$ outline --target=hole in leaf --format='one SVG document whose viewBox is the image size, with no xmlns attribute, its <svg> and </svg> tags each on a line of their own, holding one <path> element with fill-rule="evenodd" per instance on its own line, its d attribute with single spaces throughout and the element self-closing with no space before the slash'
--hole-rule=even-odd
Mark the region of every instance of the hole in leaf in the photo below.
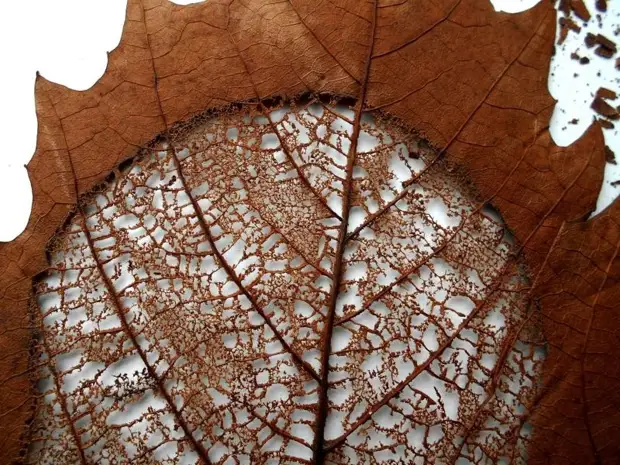
<svg viewBox="0 0 620 465">
<path fill-rule="evenodd" d="M 346 105 L 330 100 L 297 101 L 264 111 L 249 106 L 236 113 L 200 117 L 172 132 L 168 141 L 142 153 L 104 186 L 82 200 L 80 208 L 49 250 L 51 269 L 36 282 L 40 398 L 34 423 L 35 439 L 28 455 L 29 463 L 115 463 L 119 461 L 174 463 L 314 463 L 324 455 L 335 463 L 471 463 L 509 454 L 526 459 L 522 434 L 527 434 L 526 401 L 537 384 L 544 353 L 536 315 L 525 290 L 528 280 L 512 253 L 515 245 L 498 212 L 475 196 L 465 181 L 447 170 L 441 156 L 396 122 L 380 114 L 361 116 L 358 141 L 353 141 L 355 113 Z"/>
</svg>

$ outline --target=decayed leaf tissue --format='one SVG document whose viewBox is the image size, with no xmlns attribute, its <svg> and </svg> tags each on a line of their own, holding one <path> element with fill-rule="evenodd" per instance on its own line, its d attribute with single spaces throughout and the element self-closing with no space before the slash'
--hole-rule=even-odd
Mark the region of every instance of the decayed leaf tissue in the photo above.
<svg viewBox="0 0 620 465">
<path fill-rule="evenodd" d="M 547 74 L 555 36 L 556 10 L 548 0 L 516 16 L 495 12 L 488 0 L 402 1 L 217 0 L 181 7 L 165 1 L 129 0 L 123 37 L 101 81 L 84 93 L 39 78 L 35 87 L 39 128 L 37 152 L 28 166 L 35 198 L 29 226 L 14 242 L 0 245 L 1 463 L 56 464 L 561 464 L 620 464 L 620 203 L 592 217 L 607 155 L 598 121 L 578 141 L 566 148 L 555 146 L 547 130 L 554 103 L 547 90 Z"/>
</svg>

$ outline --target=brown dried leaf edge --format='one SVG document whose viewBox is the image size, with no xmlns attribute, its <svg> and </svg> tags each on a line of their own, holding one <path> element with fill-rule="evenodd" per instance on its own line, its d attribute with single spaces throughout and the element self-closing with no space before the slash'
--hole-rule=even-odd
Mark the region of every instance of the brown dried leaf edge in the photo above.
<svg viewBox="0 0 620 465">
<path fill-rule="evenodd" d="M 463 168 L 483 198 L 494 196 L 494 204 L 525 249 L 525 259 L 538 284 L 532 293 L 541 306 L 548 352 L 544 370 L 544 387 L 529 421 L 534 425 L 528 463 L 620 464 L 620 258 L 620 201 L 590 220 L 583 220 L 594 208 L 605 165 L 601 128 L 595 123 L 578 142 L 567 148 L 554 146 L 547 127 L 555 103 L 547 91 L 547 77 L 555 30 L 555 9 L 547 0 L 530 10 L 513 16 L 495 12 L 488 0 L 437 0 L 313 1 L 213 0 L 190 6 L 178 6 L 163 0 L 129 0 L 121 44 L 110 54 L 107 71 L 97 84 L 85 92 L 76 92 L 38 77 L 36 84 L 36 107 L 39 125 L 37 150 L 28 168 L 34 192 L 33 210 L 26 230 L 13 242 L 0 244 L 0 416 L 0 463 L 19 462 L 25 451 L 34 402 L 28 363 L 32 337 L 28 310 L 33 278 L 47 267 L 46 245 L 75 207 L 76 200 L 156 136 L 178 122 L 202 112 L 237 102 L 275 97 L 292 98 L 305 93 L 342 95 L 358 99 L 357 111 L 384 110 L 426 138 L 449 161 Z"/>
</svg>

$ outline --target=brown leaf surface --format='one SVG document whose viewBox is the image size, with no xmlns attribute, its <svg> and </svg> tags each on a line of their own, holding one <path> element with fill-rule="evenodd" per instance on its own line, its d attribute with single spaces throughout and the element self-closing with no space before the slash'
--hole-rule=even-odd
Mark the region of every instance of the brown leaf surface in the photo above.
<svg viewBox="0 0 620 465">
<path fill-rule="evenodd" d="M 349 121 L 354 112 L 316 100 L 263 114 L 262 108 L 197 121 L 171 132 L 167 141 L 174 149 L 144 154 L 123 176 L 79 205 L 79 211 L 51 249 L 51 269 L 37 286 L 42 344 L 34 358 L 41 363 L 42 395 L 33 427 L 31 463 L 101 462 L 107 455 L 147 464 L 157 454 L 145 448 L 158 446 L 138 437 L 137 422 L 153 437 L 162 437 L 160 448 L 177 448 L 176 457 L 193 450 L 204 462 L 253 461 L 363 463 L 438 457 L 453 462 L 475 444 L 483 444 L 497 455 L 523 455 L 523 445 L 478 431 L 478 424 L 490 416 L 503 419 L 501 428 L 517 428 L 521 420 L 514 410 L 529 399 L 543 359 L 534 313 L 530 312 L 521 264 L 511 256 L 511 241 L 484 202 L 476 205 L 468 188 L 410 136 L 365 112 L 358 127 Z M 453 445 L 457 434 L 467 431 L 467 448 Z M 360 128 L 355 159 L 346 155 L 355 147 L 354 127 Z M 357 220 L 345 235 L 343 216 Z M 174 424 L 181 437 L 165 433 Z M 83 439 L 98 432 L 99 441 Z M 383 447 L 368 438 L 382 437 Z M 355 173 L 353 184 L 344 173 Z M 144 404 L 157 406 L 145 413 Z M 131 440 L 121 433 L 133 430 Z M 79 376 L 82 369 L 95 374 Z"/>
<path fill-rule="evenodd" d="M 565 224 L 541 276 L 539 295 L 545 317 L 544 329 L 550 348 L 543 383 L 545 387 L 537 401 L 533 422 L 545 441 L 538 441 L 532 449 L 531 463 L 615 463 L 620 456 L 619 397 L 617 386 L 620 373 L 617 360 L 619 347 L 618 283 L 619 273 L 620 229 L 618 223 L 620 203 L 616 201 L 609 208 L 589 221 Z"/>
<path fill-rule="evenodd" d="M 549 1 L 519 15 L 496 14 L 487 0 L 424 2 L 315 2 L 290 0 L 276 3 L 211 1 L 184 7 L 161 1 L 130 0 L 121 45 L 110 54 L 108 69 L 100 81 L 86 92 L 76 92 L 39 78 L 35 86 L 39 129 L 37 151 L 28 166 L 34 192 L 32 215 L 26 231 L 13 242 L 0 245 L 0 320 L 3 380 L 0 389 L 2 416 L 2 462 L 16 461 L 33 434 L 27 424 L 36 415 L 33 385 L 39 368 L 29 356 L 41 329 L 29 309 L 33 278 L 50 267 L 45 247 L 75 208 L 77 196 L 88 193 L 122 162 L 132 157 L 160 134 L 171 143 L 177 123 L 230 104 L 279 96 L 289 100 L 303 94 L 349 96 L 357 100 L 350 139 L 353 148 L 345 171 L 351 180 L 362 113 L 382 110 L 428 141 L 438 157 L 452 164 L 474 185 L 477 199 L 492 201 L 515 236 L 533 283 L 527 294 L 539 302 L 548 349 L 541 393 L 535 398 L 532 412 L 521 419 L 535 425 L 528 452 L 532 463 L 617 463 L 620 425 L 619 373 L 613 373 L 620 321 L 614 311 L 620 296 L 617 288 L 618 203 L 593 220 L 582 221 L 593 208 L 603 178 L 604 146 L 600 129 L 596 124 L 570 148 L 555 147 L 547 130 L 554 103 L 547 90 L 547 76 L 555 29 L 555 12 Z M 333 253 L 333 289 L 342 290 L 342 265 L 347 226 L 342 221 Z M 167 401 L 194 452 L 206 462 L 205 446 L 191 434 L 195 419 L 186 421 L 172 401 Z M 477 429 L 479 412 L 493 411 L 496 402 L 483 400 L 460 432 L 466 443 Z M 321 367 L 313 370 L 299 361 L 297 366 L 324 387 L 329 351 L 323 350 Z M 442 447 L 447 463 L 476 453 L 482 445 L 475 441 L 453 453 Z M 336 448 L 319 433 L 311 448 L 316 462 Z M 327 417 L 327 389 L 320 388 L 315 426 L 321 431 Z M 148 375 L 164 399 L 171 394 L 146 363 Z M 357 198 L 343 191 L 343 218 Z M 517 330 L 495 348 L 508 347 L 521 333 Z M 330 292 L 327 307 L 333 310 L 339 292 Z M 330 309 L 325 324 L 327 335 L 336 315 Z M 497 373 L 492 371 L 487 386 L 497 387 Z M 83 452 L 78 460 L 89 463 Z M 80 221 L 80 208 L 73 221 Z"/>
</svg>

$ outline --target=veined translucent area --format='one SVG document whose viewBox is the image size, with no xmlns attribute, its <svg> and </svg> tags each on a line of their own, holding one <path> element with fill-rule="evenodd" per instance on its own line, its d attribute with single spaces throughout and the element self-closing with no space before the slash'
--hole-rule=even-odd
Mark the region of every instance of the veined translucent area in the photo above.
<svg viewBox="0 0 620 465">
<path fill-rule="evenodd" d="M 52 248 L 50 269 L 36 284 L 36 320 L 39 327 L 39 398 L 28 462 L 40 464 L 88 463 L 339 464 L 495 464 L 526 463 L 527 415 L 537 391 L 543 352 L 535 307 L 529 304 L 528 279 L 515 254 L 515 247 L 498 214 L 443 163 L 443 157 L 396 123 L 376 115 L 362 114 L 358 141 L 352 142 L 356 117 L 350 107 L 313 99 L 264 110 L 252 105 L 234 113 L 199 118 L 170 132 L 103 187 L 85 199 Z"/>
</svg>

